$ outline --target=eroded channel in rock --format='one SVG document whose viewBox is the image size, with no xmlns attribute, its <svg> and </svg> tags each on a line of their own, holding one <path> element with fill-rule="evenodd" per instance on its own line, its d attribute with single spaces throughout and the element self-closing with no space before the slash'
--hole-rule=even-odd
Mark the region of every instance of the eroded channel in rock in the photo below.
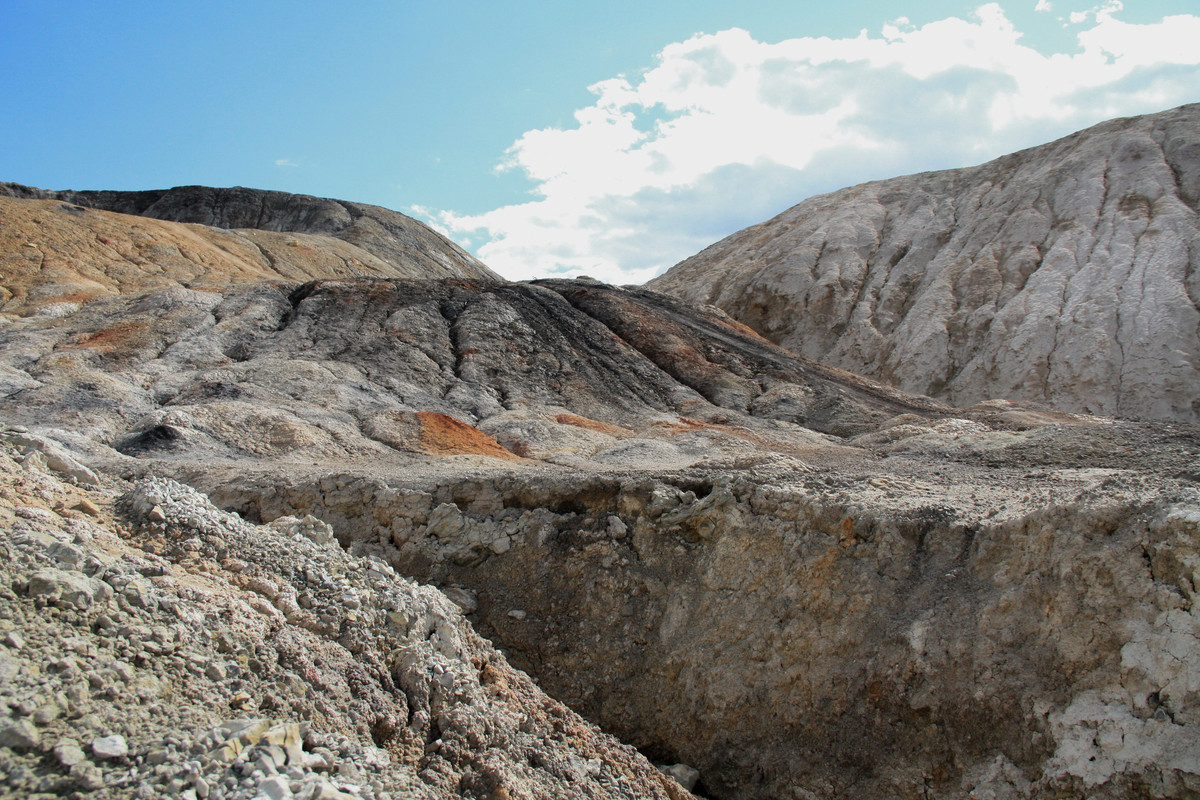
<svg viewBox="0 0 1200 800">
<path fill-rule="evenodd" d="M 872 796 L 1048 796 L 1085 791 L 1098 797 L 1181 796 L 1197 790 L 1199 621 L 1194 613 L 1200 493 L 1169 494 L 1152 479 L 1114 470 L 1072 470 L 1027 474 L 1020 494 L 965 479 L 819 471 L 792 464 L 785 468 L 563 477 L 512 474 L 428 485 L 346 476 L 293 484 L 243 479 L 215 488 L 213 498 L 255 520 L 310 513 L 332 524 L 345 546 L 384 557 L 403 574 L 439 585 L 462 604 L 480 630 L 552 695 L 657 760 L 686 762 L 701 769 L 699 790 L 720 798 Z"/>
</svg>

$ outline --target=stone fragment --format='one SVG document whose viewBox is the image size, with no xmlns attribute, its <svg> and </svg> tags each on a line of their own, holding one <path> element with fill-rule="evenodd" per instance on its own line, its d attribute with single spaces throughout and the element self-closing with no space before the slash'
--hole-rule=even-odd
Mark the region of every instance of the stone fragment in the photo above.
<svg viewBox="0 0 1200 800">
<path fill-rule="evenodd" d="M 23 663 L 21 659 L 13 657 L 0 651 L 0 684 L 6 683 L 14 678 L 20 673 Z"/>
<path fill-rule="evenodd" d="M 9 719 L 0 721 L 0 747 L 7 747 L 17 750 L 28 750 L 38 747 L 40 743 L 40 735 L 29 720 L 23 718 L 18 720 Z"/>
<path fill-rule="evenodd" d="M 87 757 L 77 742 L 71 739 L 65 739 L 58 742 L 53 751 L 54 756 L 61 765 L 65 767 L 70 768 L 84 761 Z"/>
<path fill-rule="evenodd" d="M 98 487 L 102 483 L 96 473 L 78 461 L 66 448 L 51 440 L 28 432 L 23 433 L 10 430 L 0 434 L 0 440 L 5 441 L 26 451 L 40 454 L 48 468 L 79 484 Z"/>
<path fill-rule="evenodd" d="M 112 595 L 112 589 L 106 583 L 78 574 L 52 568 L 38 570 L 30 579 L 28 591 L 31 596 L 41 598 L 50 604 L 77 608 L 82 610 L 91 607 L 94 603 L 107 601 Z"/>
<path fill-rule="evenodd" d="M 103 773 L 99 768 L 87 761 L 81 761 L 70 767 L 69 773 L 72 779 L 83 789 L 89 791 L 97 791 L 105 786 Z"/>
<path fill-rule="evenodd" d="M 299 800 L 357 800 L 356 795 L 343 792 L 332 783 L 322 778 L 314 778 L 305 783 L 299 792 L 294 795 Z"/>
<path fill-rule="evenodd" d="M 273 776 L 259 783 L 257 788 L 260 794 L 271 800 L 286 800 L 294 796 L 291 790 L 287 779 L 281 776 Z"/>
<path fill-rule="evenodd" d="M 303 741 L 299 725 L 295 723 L 286 723 L 273 726 L 262 733 L 259 743 L 279 750 L 272 753 L 278 767 L 290 764 L 300 763 L 303 758 Z"/>
<path fill-rule="evenodd" d="M 84 498 L 77 502 L 72 508 L 90 516 L 101 519 L 102 513 L 99 507 L 89 499 Z"/>
<path fill-rule="evenodd" d="M 32 720 L 36 726 L 47 726 L 61 715 L 62 709 L 52 700 L 37 708 L 32 715 Z"/>
<path fill-rule="evenodd" d="M 323 521 L 311 515 L 307 515 L 302 519 L 292 516 L 279 517 L 268 524 L 269 528 L 287 536 L 302 535 L 317 544 L 329 544 L 336 541 L 332 527 Z"/>
<path fill-rule="evenodd" d="M 614 539 L 619 540 L 624 538 L 628 531 L 628 527 L 621 518 L 615 515 L 610 515 L 607 521 L 607 525 L 606 529 L 609 536 Z"/>
<path fill-rule="evenodd" d="M 466 614 L 474 613 L 478 608 L 478 602 L 475 594 L 469 590 L 459 586 L 442 587 L 442 592 Z"/>
<path fill-rule="evenodd" d="M 70 569 L 77 569 L 83 560 L 84 556 L 83 551 L 73 545 L 63 542 L 57 542 L 48 549 L 47 554 L 52 558 Z"/>
<path fill-rule="evenodd" d="M 128 746 L 123 736 L 119 735 L 113 735 L 95 738 L 91 744 L 92 753 L 98 758 L 107 759 L 121 759 L 128 755 Z"/>
<path fill-rule="evenodd" d="M 686 790 L 690 792 L 695 786 L 699 778 L 700 771 L 684 763 L 675 763 L 677 764 L 659 766 L 659 770 L 672 778 Z"/>
</svg>

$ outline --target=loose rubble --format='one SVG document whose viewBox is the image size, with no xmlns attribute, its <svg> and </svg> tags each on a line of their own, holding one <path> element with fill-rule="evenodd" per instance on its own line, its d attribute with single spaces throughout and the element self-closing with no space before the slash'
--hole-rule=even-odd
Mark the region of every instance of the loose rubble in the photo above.
<svg viewBox="0 0 1200 800">
<path fill-rule="evenodd" d="M 16 461 L 10 444 L 0 454 L 5 475 L 0 494 L 0 797 L 356 800 L 465 797 L 518 798 L 562 797 L 683 798 L 691 795 L 641 757 L 546 696 L 465 622 L 458 607 L 438 591 L 399 577 L 387 563 L 346 554 L 326 526 L 315 518 L 279 520 L 261 528 L 215 508 L 197 491 L 170 480 L 148 478 L 121 494 L 65 483 L 59 473 Z M 86 499 L 100 514 L 75 510 Z"/>
</svg>

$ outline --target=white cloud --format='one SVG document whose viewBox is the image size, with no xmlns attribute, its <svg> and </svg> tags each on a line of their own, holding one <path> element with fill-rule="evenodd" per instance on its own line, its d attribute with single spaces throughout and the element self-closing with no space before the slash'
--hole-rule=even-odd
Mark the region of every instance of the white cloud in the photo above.
<svg viewBox="0 0 1200 800">
<path fill-rule="evenodd" d="M 1052 4 L 1047 0 L 1038 0 L 1038 1 L 1035 7 L 1035 11 L 1040 12 L 1050 12 L 1052 9 Z"/>
<path fill-rule="evenodd" d="M 299 165 L 290 159 L 284 158 L 274 160 L 274 165 L 282 167 L 298 167 Z"/>
<path fill-rule="evenodd" d="M 980 6 L 969 20 L 949 18 L 916 27 L 903 17 L 881 26 L 878 37 L 864 32 L 853 38 L 800 38 L 765 44 L 737 28 L 665 46 L 654 67 L 634 77 L 619 76 L 593 85 L 594 103 L 575 112 L 574 126 L 527 131 L 507 152 L 500 168 L 520 171 L 537 184 L 531 200 L 473 216 L 416 209 L 453 236 L 484 242 L 477 255 L 509 278 L 585 274 L 616 283 L 641 282 L 732 231 L 764 219 L 811 195 L 868 179 L 969 164 L 1047 140 L 1112 116 L 1153 111 L 1195 100 L 1200 80 L 1200 16 L 1180 15 L 1142 26 L 1119 21 L 1120 3 L 1113 0 L 1083 13 L 1092 22 L 1077 32 L 1078 52 L 1044 54 L 1022 43 L 1022 37 L 997 3 Z"/>
</svg>

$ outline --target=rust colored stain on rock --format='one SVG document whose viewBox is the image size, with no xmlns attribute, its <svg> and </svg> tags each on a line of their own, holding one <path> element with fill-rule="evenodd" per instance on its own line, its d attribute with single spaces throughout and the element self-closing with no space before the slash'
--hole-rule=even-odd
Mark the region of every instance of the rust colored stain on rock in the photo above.
<svg viewBox="0 0 1200 800">
<path fill-rule="evenodd" d="M 69 348 L 87 347 L 102 352 L 111 352 L 132 345 L 137 345 L 143 337 L 143 332 L 149 328 L 149 322 L 142 320 L 136 320 L 122 323 L 111 327 L 94 332 L 81 335 L 78 342 L 65 346 Z"/>
<path fill-rule="evenodd" d="M 554 419 L 558 423 L 600 432 L 615 436 L 626 436 L 630 434 L 630 430 L 614 425 L 567 413 L 561 413 L 556 415 Z"/>
<path fill-rule="evenodd" d="M 419 438 L 422 450 L 432 455 L 451 455 L 474 454 L 509 460 L 520 460 L 518 456 L 502 447 L 496 440 L 479 430 L 450 416 L 435 412 L 415 412 L 420 424 Z"/>
</svg>

